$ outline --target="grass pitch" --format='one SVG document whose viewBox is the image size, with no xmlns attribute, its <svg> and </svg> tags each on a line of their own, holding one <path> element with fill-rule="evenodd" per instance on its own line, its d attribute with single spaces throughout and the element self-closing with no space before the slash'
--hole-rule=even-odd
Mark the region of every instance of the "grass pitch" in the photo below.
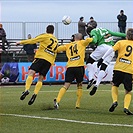
<svg viewBox="0 0 133 133">
<path fill-rule="evenodd" d="M 112 104 L 111 93 L 111 85 L 100 85 L 98 90 L 94 96 L 89 96 L 89 90 L 86 89 L 86 85 L 83 85 L 83 94 L 81 102 L 81 109 L 75 109 L 76 95 L 76 85 L 71 85 L 69 89 L 64 96 L 61 101 L 59 110 L 53 110 L 53 99 L 57 96 L 58 92 L 62 85 L 51 85 L 53 86 L 44 85 L 38 95 L 34 104 L 32 105 L 28 105 L 28 102 L 31 97 L 33 92 L 34 86 L 31 86 L 30 93 L 23 102 L 19 99 L 24 89 L 24 86 L 2 86 L 0 89 L 0 133 L 133 133 L 133 116 L 128 116 L 123 113 L 123 107 L 124 91 L 123 86 L 120 86 L 119 91 L 119 97 L 118 106 L 114 112 L 110 113 L 108 110 Z M 133 100 L 132 100 L 130 108 L 133 112 Z"/>
</svg>

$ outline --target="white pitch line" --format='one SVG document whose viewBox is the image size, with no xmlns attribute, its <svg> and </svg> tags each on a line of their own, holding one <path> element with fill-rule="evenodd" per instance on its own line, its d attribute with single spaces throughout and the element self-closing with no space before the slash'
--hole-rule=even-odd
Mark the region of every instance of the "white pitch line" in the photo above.
<svg viewBox="0 0 133 133">
<path fill-rule="evenodd" d="M 127 124 L 117 124 L 105 123 L 93 122 L 81 121 L 73 120 L 58 118 L 53 118 L 47 117 L 33 116 L 26 115 L 12 114 L 6 114 L 0 113 L 0 116 L 11 116 L 25 118 L 37 119 L 50 120 L 62 121 L 67 122 L 76 123 L 85 124 L 96 125 L 105 126 L 109 126 L 124 127 L 133 127 L 133 125 Z"/>
</svg>

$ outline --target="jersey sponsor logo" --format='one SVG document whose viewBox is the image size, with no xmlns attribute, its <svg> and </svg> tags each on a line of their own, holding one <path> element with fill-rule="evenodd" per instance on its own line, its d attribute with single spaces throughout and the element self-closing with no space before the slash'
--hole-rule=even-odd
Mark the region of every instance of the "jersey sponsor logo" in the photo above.
<svg viewBox="0 0 133 133">
<path fill-rule="evenodd" d="M 123 58 L 120 58 L 119 61 L 127 64 L 131 64 L 131 61 Z"/>
<path fill-rule="evenodd" d="M 70 58 L 70 61 L 79 60 L 80 58 L 79 54 L 78 56 Z"/>
<path fill-rule="evenodd" d="M 54 52 L 48 49 L 45 49 L 44 51 L 49 54 L 54 56 L 56 54 Z"/>
</svg>

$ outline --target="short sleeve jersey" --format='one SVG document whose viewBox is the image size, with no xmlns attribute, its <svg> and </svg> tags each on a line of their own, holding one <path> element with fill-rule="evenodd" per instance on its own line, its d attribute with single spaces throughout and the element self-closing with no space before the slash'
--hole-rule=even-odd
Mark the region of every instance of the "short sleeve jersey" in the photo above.
<svg viewBox="0 0 133 133">
<path fill-rule="evenodd" d="M 113 47 L 114 51 L 117 51 L 118 49 L 118 55 L 114 68 L 114 70 L 116 70 L 128 73 L 133 74 L 133 41 L 129 40 L 120 40 L 122 41 L 118 41 Z"/>
<path fill-rule="evenodd" d="M 51 34 L 50 34 L 44 33 L 46 34 L 42 34 L 36 37 L 36 38 L 26 40 L 19 42 L 22 44 L 31 44 L 31 45 L 36 43 L 40 43 L 39 48 L 36 53 L 35 55 L 35 59 L 36 58 L 44 59 L 48 61 L 52 64 L 54 64 L 55 59 L 57 54 L 58 41 L 56 37 Z"/>
<path fill-rule="evenodd" d="M 91 43 L 94 43 L 98 45 L 98 46 L 104 44 L 110 45 L 113 46 L 114 45 L 113 36 L 121 37 L 125 37 L 126 35 L 126 34 L 118 32 L 113 32 L 109 30 L 102 28 L 96 28 L 92 30 L 90 34 L 91 37 L 93 37 L 93 42 Z"/>
<path fill-rule="evenodd" d="M 84 66 L 84 62 L 85 54 L 86 46 L 91 42 L 92 42 L 93 39 L 92 38 L 88 38 L 85 40 L 75 41 L 68 44 L 63 45 L 58 47 L 57 51 L 59 52 L 62 51 L 66 51 L 67 59 L 68 57 L 67 67 L 75 67 Z"/>
</svg>

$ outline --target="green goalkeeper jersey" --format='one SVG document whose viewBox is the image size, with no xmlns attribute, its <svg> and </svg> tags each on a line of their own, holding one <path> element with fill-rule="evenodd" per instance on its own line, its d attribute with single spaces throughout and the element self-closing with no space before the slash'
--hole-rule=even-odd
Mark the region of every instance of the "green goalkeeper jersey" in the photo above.
<svg viewBox="0 0 133 133">
<path fill-rule="evenodd" d="M 109 30 L 102 28 L 97 28 L 93 29 L 90 33 L 90 35 L 93 39 L 93 42 L 92 43 L 97 45 L 98 46 L 103 44 L 112 45 L 113 46 L 114 45 L 113 36 L 120 37 L 126 37 L 126 34 L 118 32 L 113 32 Z"/>
</svg>

